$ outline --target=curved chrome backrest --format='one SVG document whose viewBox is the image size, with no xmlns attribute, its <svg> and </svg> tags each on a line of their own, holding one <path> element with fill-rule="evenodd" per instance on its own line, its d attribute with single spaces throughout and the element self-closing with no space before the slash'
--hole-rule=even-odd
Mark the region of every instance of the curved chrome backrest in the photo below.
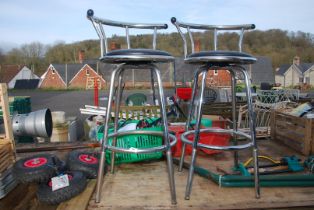
<svg viewBox="0 0 314 210">
<path fill-rule="evenodd" d="M 242 50 L 242 44 L 244 31 L 247 30 L 254 29 L 256 25 L 252 24 L 234 25 L 211 25 L 199 24 L 189 23 L 179 22 L 175 17 L 171 17 L 171 22 L 174 24 L 183 40 L 184 44 L 184 54 L 186 58 L 188 53 L 187 45 L 187 41 L 185 36 L 181 28 L 185 28 L 186 29 L 190 39 L 191 45 L 191 52 L 194 53 L 194 42 L 192 34 L 191 29 L 205 30 L 214 31 L 214 49 L 216 52 L 217 48 L 218 41 L 217 39 L 217 35 L 218 31 L 226 31 L 230 30 L 234 31 L 236 30 L 240 31 L 238 45 L 240 53 Z"/>
<path fill-rule="evenodd" d="M 116 27 L 120 27 L 125 28 L 126 36 L 126 40 L 128 49 L 132 48 L 131 47 L 129 34 L 129 30 L 130 28 L 143 29 L 152 29 L 153 31 L 153 35 L 152 48 L 156 50 L 157 30 L 162 29 L 167 29 L 169 25 L 165 24 L 158 24 L 138 23 L 134 23 L 115 21 L 110 20 L 106 19 L 102 19 L 94 16 L 94 11 L 90 9 L 87 12 L 87 17 L 92 23 L 100 39 L 101 56 L 102 56 L 108 52 L 108 50 L 107 37 L 106 37 L 103 25 L 111 26 Z"/>
</svg>

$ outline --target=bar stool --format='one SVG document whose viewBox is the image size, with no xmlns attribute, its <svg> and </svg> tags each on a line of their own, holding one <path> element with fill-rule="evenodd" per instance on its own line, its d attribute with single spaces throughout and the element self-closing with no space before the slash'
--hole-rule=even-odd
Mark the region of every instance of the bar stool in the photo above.
<svg viewBox="0 0 314 210">
<path fill-rule="evenodd" d="M 111 75 L 109 96 L 104 126 L 104 133 L 102 141 L 101 155 L 97 179 L 96 194 L 96 202 L 100 202 L 101 190 L 104 172 L 105 158 L 105 154 L 107 150 L 111 151 L 111 173 L 114 173 L 115 152 L 124 153 L 144 154 L 157 152 L 166 151 L 168 175 L 172 204 L 176 204 L 176 198 L 175 185 L 171 147 L 176 144 L 176 136 L 169 134 L 167 118 L 165 106 L 165 100 L 159 68 L 154 64 L 161 63 L 174 62 L 174 57 L 167 52 L 156 50 L 156 44 L 157 30 L 167 28 L 167 24 L 145 24 L 121 22 L 103 19 L 94 16 L 93 10 L 87 10 L 87 17 L 92 23 L 100 39 L 101 55 L 100 60 L 105 63 L 117 64 L 117 68 L 113 70 Z M 115 117 L 114 124 L 114 132 L 108 136 L 108 127 L 113 99 L 115 94 L 115 116 L 119 116 L 119 111 L 122 94 L 123 75 L 125 71 L 142 69 L 150 71 L 151 75 L 151 85 L 154 92 L 154 75 L 156 76 L 159 95 L 161 113 L 164 130 L 159 132 L 157 131 L 137 131 L 117 132 L 118 124 L 118 117 Z M 164 144 L 160 146 L 142 149 L 126 148 L 117 147 L 115 138 L 133 134 L 141 134 L 159 136 L 163 137 Z M 108 52 L 107 46 L 107 40 L 103 25 L 115 27 L 120 27 L 125 28 L 126 36 L 127 49 L 117 50 Z M 130 43 L 129 30 L 130 28 L 145 29 L 151 29 L 154 31 L 153 36 L 153 49 L 131 49 Z M 112 145 L 109 145 L 108 138 L 113 138 Z M 117 82 L 117 91 L 114 91 L 115 87 L 115 82 Z"/>
<path fill-rule="evenodd" d="M 184 47 L 185 63 L 198 65 L 200 66 L 195 73 L 193 89 L 188 118 L 185 128 L 185 132 L 180 136 L 183 143 L 179 169 L 181 172 L 184 161 L 184 156 L 186 144 L 192 145 L 192 153 L 185 196 L 186 200 L 190 199 L 193 179 L 194 167 L 196 159 L 197 148 L 201 147 L 206 149 L 230 151 L 234 151 L 234 162 L 235 166 L 238 166 L 238 155 L 237 151 L 248 148 L 252 148 L 253 152 L 254 166 L 255 194 L 256 198 L 260 198 L 260 190 L 258 164 L 258 149 L 256 141 L 256 134 L 254 116 L 251 93 L 249 76 L 246 70 L 242 65 L 245 64 L 253 64 L 257 59 L 248 54 L 242 52 L 242 43 L 244 31 L 255 28 L 254 24 L 246 25 L 213 25 L 195 24 L 179 22 L 174 16 L 171 21 L 177 29 L 184 43 Z M 231 77 L 232 101 L 233 129 L 216 129 L 212 128 L 206 129 L 200 129 L 200 125 L 202 117 L 202 109 L 204 101 L 204 92 L 207 73 L 210 70 L 229 70 Z M 244 78 L 246 89 L 247 102 L 248 108 L 250 133 L 249 135 L 237 129 L 236 114 L 236 99 L 235 90 L 237 74 L 241 73 Z M 235 30 L 240 31 L 238 46 L 240 51 L 217 51 L 217 33 L 221 30 Z M 214 31 L 214 51 L 208 51 L 194 52 L 194 43 L 191 29 L 210 31 Z M 198 143 L 199 139 L 200 133 L 226 133 L 232 135 L 234 144 L 226 146 L 215 146 Z M 185 35 L 182 30 L 186 28 L 191 44 L 191 54 L 188 54 L 187 40 Z M 193 117 L 192 116 L 196 109 L 196 123 L 195 130 L 190 130 L 190 123 Z M 248 140 L 248 143 L 238 144 L 237 140 L 237 136 L 243 137 Z M 189 141 L 187 136 L 195 134 L 193 141 Z M 201 90 L 197 91 L 199 87 L 199 76 L 201 76 L 200 89 Z M 197 92 L 199 96 L 198 101 L 196 101 Z"/>
</svg>

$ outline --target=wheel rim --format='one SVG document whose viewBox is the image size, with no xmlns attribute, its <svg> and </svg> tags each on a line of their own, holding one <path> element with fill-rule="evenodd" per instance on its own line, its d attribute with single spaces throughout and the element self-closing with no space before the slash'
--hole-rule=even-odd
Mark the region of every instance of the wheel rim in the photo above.
<svg viewBox="0 0 314 210">
<path fill-rule="evenodd" d="M 91 164 L 96 164 L 98 163 L 98 159 L 95 157 L 91 155 L 86 154 L 82 154 L 80 155 L 79 156 L 79 160 L 84 163 Z"/>
<path fill-rule="evenodd" d="M 24 166 L 30 168 L 32 168 L 39 167 L 47 163 L 48 162 L 47 158 L 41 157 L 36 157 L 38 158 L 33 158 L 28 160 L 24 162 Z"/>
</svg>

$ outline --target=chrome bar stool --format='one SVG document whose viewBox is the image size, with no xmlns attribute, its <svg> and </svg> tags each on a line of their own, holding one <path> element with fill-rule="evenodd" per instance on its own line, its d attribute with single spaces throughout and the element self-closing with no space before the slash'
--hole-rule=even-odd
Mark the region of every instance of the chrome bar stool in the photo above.
<svg viewBox="0 0 314 210">
<path fill-rule="evenodd" d="M 180 160 L 179 171 L 182 171 L 182 167 L 184 162 L 184 156 L 186 144 L 193 145 L 192 153 L 185 196 L 186 200 L 190 199 L 194 170 L 196 159 L 197 148 L 201 147 L 206 149 L 230 151 L 234 151 L 234 163 L 236 167 L 238 164 L 238 155 L 237 151 L 248 148 L 252 148 L 253 152 L 254 164 L 255 194 L 256 198 L 260 198 L 260 190 L 258 164 L 258 149 L 256 141 L 256 133 L 250 85 L 250 79 L 246 69 L 241 65 L 255 63 L 257 59 L 250 55 L 242 52 L 242 45 L 243 35 L 245 30 L 254 29 L 255 25 L 251 24 L 247 25 L 213 25 L 195 24 L 179 22 L 174 16 L 171 21 L 177 29 L 184 43 L 184 47 L 185 63 L 198 65 L 200 66 L 195 73 L 192 96 L 188 118 L 185 128 L 185 132 L 180 136 L 183 143 L 181 159 Z M 202 117 L 202 109 L 204 101 L 204 92 L 207 73 L 210 70 L 228 70 L 231 76 L 232 101 L 233 129 L 217 129 L 213 128 L 205 129 L 200 129 L 200 125 Z M 236 101 L 235 92 L 236 81 L 238 74 L 243 75 L 245 81 L 247 101 L 249 116 L 249 121 L 250 133 L 249 135 L 237 129 L 236 114 Z M 208 51 L 194 52 L 194 43 L 193 36 L 191 29 L 210 31 L 213 31 L 214 35 L 214 51 Z M 217 48 L 218 30 L 235 31 L 239 31 L 239 41 L 238 43 L 239 51 L 218 51 Z M 234 144 L 226 146 L 217 146 L 198 143 L 199 139 L 200 133 L 226 133 L 232 135 Z M 193 117 L 193 113 L 195 113 L 196 123 L 195 130 L 190 130 L 190 123 Z M 245 138 L 248 143 L 238 144 L 237 139 L 239 136 Z M 186 36 L 190 38 L 191 52 L 189 55 L 188 52 L 187 41 Z M 194 135 L 193 141 L 188 140 L 188 135 Z M 183 29 L 187 30 L 187 35 L 183 34 Z M 200 86 L 199 85 L 199 76 L 201 77 Z M 195 98 L 198 93 L 198 100 Z"/>
<path fill-rule="evenodd" d="M 164 95 L 161 78 L 160 71 L 155 64 L 160 63 L 174 62 L 174 57 L 167 52 L 156 50 L 157 30 L 168 28 L 167 24 L 145 24 L 121 22 L 103 19 L 94 16 L 93 10 L 87 10 L 87 17 L 92 23 L 100 39 L 101 52 L 101 56 L 100 60 L 105 63 L 116 64 L 117 68 L 111 74 L 110 88 L 107 109 L 104 126 L 104 133 L 102 141 L 101 154 L 97 179 L 96 194 L 96 202 L 100 202 L 101 190 L 103 180 L 105 160 L 105 154 L 107 150 L 111 151 L 111 173 L 114 173 L 115 152 L 124 153 L 144 154 L 157 152 L 166 151 L 168 175 L 172 204 L 176 204 L 176 196 L 175 185 L 171 147 L 175 145 L 177 140 L 174 135 L 169 134 Z M 151 84 L 154 92 L 154 76 L 156 76 L 159 95 L 159 99 L 162 119 L 164 130 L 159 132 L 157 131 L 136 131 L 117 132 L 118 124 L 119 109 L 123 90 L 122 86 L 124 71 L 142 69 L 150 71 L 151 75 Z M 142 149 L 126 148 L 117 147 L 116 143 L 117 137 L 121 137 L 127 135 L 131 135 L 133 134 L 143 134 L 163 137 L 164 143 L 163 145 L 155 147 Z M 107 46 L 108 46 L 104 28 L 103 26 L 121 27 L 126 29 L 126 37 L 127 49 L 117 50 L 109 52 Z M 145 29 L 149 29 L 153 30 L 153 40 L 152 49 L 131 49 L 129 31 L 130 28 Z M 108 134 L 108 127 L 114 95 L 115 95 L 115 110 L 114 131 L 112 134 Z M 113 138 L 112 145 L 109 145 L 108 138 Z M 114 91 L 116 81 L 117 83 L 117 91 Z"/>
</svg>

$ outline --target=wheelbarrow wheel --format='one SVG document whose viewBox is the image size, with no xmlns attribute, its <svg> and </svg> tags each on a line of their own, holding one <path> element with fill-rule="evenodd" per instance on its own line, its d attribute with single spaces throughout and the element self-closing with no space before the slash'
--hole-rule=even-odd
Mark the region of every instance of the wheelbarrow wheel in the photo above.
<svg viewBox="0 0 314 210">
<path fill-rule="evenodd" d="M 69 186 L 53 191 L 52 190 L 52 184 L 51 180 L 47 182 L 43 183 L 38 186 L 37 196 L 39 201 L 45 203 L 52 205 L 55 205 L 67 200 L 72 199 L 70 198 L 74 197 L 80 193 L 86 188 L 87 182 L 85 175 L 82 172 L 78 171 L 69 171 L 64 174 L 68 176 L 69 182 Z"/>
<path fill-rule="evenodd" d="M 92 179 L 96 178 L 97 177 L 99 161 L 99 153 L 92 152 L 88 151 L 72 151 L 68 156 L 67 163 L 68 161 L 68 166 L 70 170 L 81 171 L 85 174 L 87 178 Z"/>
<path fill-rule="evenodd" d="M 41 154 L 37 155 L 21 159 L 14 163 L 13 168 L 13 174 L 16 180 L 22 183 L 30 183 L 35 182 L 39 183 L 40 182 L 44 182 L 48 180 L 56 174 L 57 168 L 62 161 L 59 160 L 56 156 L 48 154 Z"/>
</svg>

